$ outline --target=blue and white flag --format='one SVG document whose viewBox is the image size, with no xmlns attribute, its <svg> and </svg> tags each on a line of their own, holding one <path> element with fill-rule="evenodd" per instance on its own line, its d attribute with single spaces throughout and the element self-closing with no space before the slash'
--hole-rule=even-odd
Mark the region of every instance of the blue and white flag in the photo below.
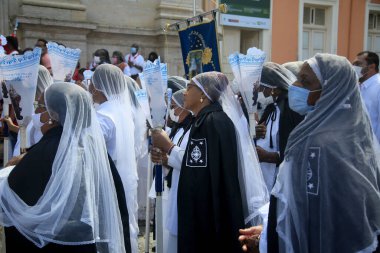
<svg viewBox="0 0 380 253">
<path fill-rule="evenodd" d="M 184 66 L 186 76 L 189 80 L 196 75 L 204 72 L 217 71 L 221 71 L 219 58 L 218 43 L 215 25 L 215 21 L 213 19 L 212 21 L 203 23 L 197 25 L 191 26 L 183 30 L 179 31 L 179 35 L 181 44 Z"/>
</svg>

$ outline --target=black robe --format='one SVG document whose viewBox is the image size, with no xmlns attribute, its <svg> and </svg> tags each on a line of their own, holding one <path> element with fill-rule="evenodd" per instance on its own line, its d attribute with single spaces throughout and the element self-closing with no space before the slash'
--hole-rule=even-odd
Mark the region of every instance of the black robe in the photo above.
<svg viewBox="0 0 380 253">
<path fill-rule="evenodd" d="M 231 253 L 242 252 L 238 239 L 239 229 L 244 227 L 244 220 L 238 175 L 237 145 L 234 124 L 223 111 L 219 103 L 214 103 L 204 108 L 194 121 L 190 134 L 181 169 L 178 190 L 178 253 L 227 252 Z"/>
<path fill-rule="evenodd" d="M 38 143 L 32 147 L 20 162 L 12 171 L 9 176 L 8 181 L 10 188 L 27 204 L 31 206 L 35 205 L 43 193 L 52 173 L 52 167 L 59 144 L 63 129 L 59 126 L 48 131 Z M 34 253 L 65 253 L 97 253 L 95 244 L 69 246 L 50 243 L 43 248 L 39 248 L 33 243 L 26 238 L 14 227 L 5 227 L 6 247 L 6 253 L 19 253 L 23 252 Z M 109 159 L 117 195 L 123 226 L 126 252 L 131 252 L 129 233 L 129 223 L 128 214 L 123 187 L 120 177 L 111 159 Z M 91 233 L 91 229 L 89 226 L 89 233 Z"/>
</svg>

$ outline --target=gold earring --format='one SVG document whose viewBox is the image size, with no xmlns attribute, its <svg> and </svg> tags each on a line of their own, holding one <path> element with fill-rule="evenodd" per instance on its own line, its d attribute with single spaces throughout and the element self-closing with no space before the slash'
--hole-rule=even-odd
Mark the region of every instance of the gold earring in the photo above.
<svg viewBox="0 0 380 253">
<path fill-rule="evenodd" d="M 204 99 L 202 97 L 201 96 L 200 101 L 202 104 Z"/>
</svg>

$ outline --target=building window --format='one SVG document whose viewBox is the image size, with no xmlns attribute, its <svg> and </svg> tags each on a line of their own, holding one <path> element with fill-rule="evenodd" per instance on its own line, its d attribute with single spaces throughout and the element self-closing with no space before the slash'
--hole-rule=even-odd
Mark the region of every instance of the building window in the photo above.
<svg viewBox="0 0 380 253">
<path fill-rule="evenodd" d="M 370 52 L 371 51 L 375 52 L 380 55 L 380 12 L 372 12 L 372 10 L 369 14 L 368 25 L 368 31 L 367 48 Z"/>
<path fill-rule="evenodd" d="M 326 15 L 327 9 L 323 7 L 308 5 L 304 6 L 303 22 L 302 45 L 302 60 L 305 60 L 313 56 L 317 53 L 327 52 L 326 46 L 327 42 L 327 25 Z"/>
</svg>

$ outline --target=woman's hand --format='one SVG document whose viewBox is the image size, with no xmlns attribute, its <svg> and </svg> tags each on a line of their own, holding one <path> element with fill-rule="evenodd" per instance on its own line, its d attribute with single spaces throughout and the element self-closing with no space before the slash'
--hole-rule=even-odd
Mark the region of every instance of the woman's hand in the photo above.
<svg viewBox="0 0 380 253">
<path fill-rule="evenodd" d="M 263 229 L 264 228 L 260 225 L 261 226 L 257 226 L 246 229 L 240 229 L 239 231 L 241 235 L 238 238 L 242 246 L 243 251 L 246 252 L 250 253 L 257 252 L 258 250 L 259 242 L 261 233 Z"/>
<path fill-rule="evenodd" d="M 259 139 L 265 139 L 266 133 L 267 130 L 265 125 L 263 124 L 259 125 L 257 125 L 255 129 L 256 131 L 256 138 Z"/>
<path fill-rule="evenodd" d="M 261 147 L 259 146 L 256 147 L 257 154 L 259 158 L 259 162 L 273 163 L 278 164 L 281 162 L 280 159 L 279 154 L 276 152 L 271 152 L 267 151 Z"/>
<path fill-rule="evenodd" d="M 0 119 L 1 122 L 3 123 L 7 123 L 9 131 L 11 131 L 17 133 L 18 133 L 19 129 L 19 127 L 13 123 L 12 119 L 10 118 L 12 117 L 7 116 L 5 117 Z"/>
<path fill-rule="evenodd" d="M 5 166 L 5 167 L 12 166 L 16 166 L 22 159 L 25 155 L 26 153 L 22 154 L 18 156 L 16 156 L 12 158 L 11 158 Z"/>
<path fill-rule="evenodd" d="M 159 149 L 166 154 L 170 149 L 173 145 L 173 144 L 166 132 L 162 130 L 153 130 L 152 128 L 151 132 L 152 142 L 154 147 Z"/>
<path fill-rule="evenodd" d="M 166 154 L 162 152 L 161 151 L 159 148 L 153 147 L 151 150 L 151 158 L 152 162 L 157 164 L 161 164 L 165 166 L 167 166 L 168 160 L 168 158 Z"/>
</svg>

